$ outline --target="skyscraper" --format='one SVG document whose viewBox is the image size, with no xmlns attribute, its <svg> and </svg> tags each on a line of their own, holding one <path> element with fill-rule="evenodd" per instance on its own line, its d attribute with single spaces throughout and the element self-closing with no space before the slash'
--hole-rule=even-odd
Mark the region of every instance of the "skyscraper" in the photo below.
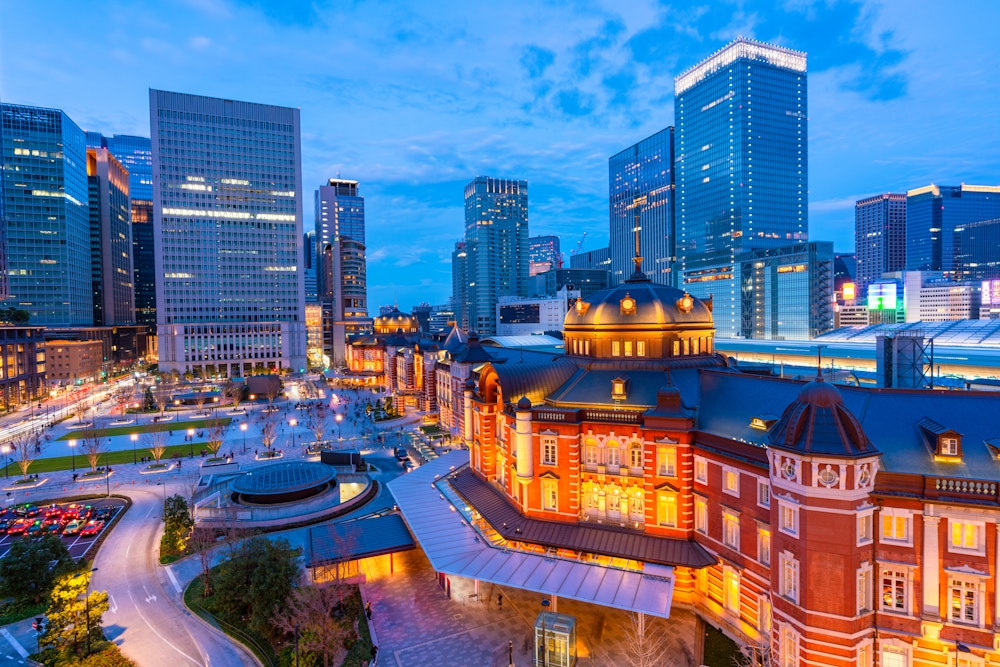
<svg viewBox="0 0 1000 667">
<path fill-rule="evenodd" d="M 714 318 L 719 337 L 741 336 L 740 281 L 737 257 L 741 252 L 806 242 L 808 227 L 806 54 L 740 38 L 675 78 L 675 158 L 677 195 L 677 253 L 683 275 L 678 285 L 699 298 L 713 298 Z"/>
<path fill-rule="evenodd" d="M 865 297 L 868 285 L 880 279 L 883 273 L 903 270 L 905 264 L 906 248 L 906 195 L 886 193 L 857 201 L 855 207 L 855 234 L 857 267 L 856 272 L 856 294 L 861 297 Z"/>
<path fill-rule="evenodd" d="M 317 254 L 322 255 L 323 249 L 341 236 L 349 238 L 365 246 L 365 206 L 364 197 L 359 194 L 358 181 L 331 178 L 326 185 L 320 186 L 315 193 L 315 227 Z M 321 295 L 330 288 L 323 283 L 322 272 L 318 279 L 318 291 Z"/>
<path fill-rule="evenodd" d="M 465 202 L 468 326 L 482 335 L 494 334 L 496 330 L 496 304 L 500 296 L 526 296 L 528 273 L 528 181 L 485 177 L 479 176 L 465 186 Z"/>
<path fill-rule="evenodd" d="M 119 161 L 106 148 L 88 148 L 86 152 L 89 193 L 93 311 L 93 322 L 95 326 L 130 325 L 135 323 L 132 244 L 131 206 L 129 195 L 129 174 Z"/>
<path fill-rule="evenodd" d="M 84 132 L 61 110 L 0 103 L 0 198 L 3 202 L 2 230 L 6 240 L 8 295 L 4 305 L 28 311 L 32 325 L 67 326 L 93 325 L 93 316 L 86 142 Z"/>
<path fill-rule="evenodd" d="M 931 185 L 908 191 L 906 205 L 906 271 L 929 271 L 962 272 L 965 268 L 956 264 L 955 228 L 959 226 L 990 219 L 1000 218 L 1000 186 L 980 186 L 972 185 L 950 186 Z"/>
<path fill-rule="evenodd" d="M 618 284 L 629 278 L 634 269 L 635 241 L 634 228 L 638 225 L 644 272 L 654 282 L 673 285 L 675 248 L 674 209 L 674 127 L 668 127 L 609 158 L 609 177 L 611 284 Z"/>
<path fill-rule="evenodd" d="M 154 233 L 156 241 L 157 317 L 161 370 L 237 376 L 289 368 L 297 371 L 306 366 L 306 338 L 302 266 L 302 211 L 299 109 L 150 90 L 154 199 Z"/>
<path fill-rule="evenodd" d="M 452 254 L 452 300 L 451 307 L 453 311 L 456 323 L 459 328 L 467 331 L 469 327 L 469 313 L 468 296 L 469 292 L 467 254 L 465 241 L 456 242 Z"/>
<path fill-rule="evenodd" d="M 560 249 L 560 240 L 558 236 L 550 235 L 529 237 L 529 277 L 556 268 L 561 268 L 562 257 Z"/>
</svg>

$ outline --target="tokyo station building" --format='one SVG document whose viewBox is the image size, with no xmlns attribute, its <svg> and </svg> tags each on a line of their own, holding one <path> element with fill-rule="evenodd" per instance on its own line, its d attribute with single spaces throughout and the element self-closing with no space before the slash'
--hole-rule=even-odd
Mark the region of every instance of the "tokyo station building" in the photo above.
<svg viewBox="0 0 1000 667">
<path fill-rule="evenodd" d="M 777 665 L 983 666 L 1000 663 L 1000 593 L 996 586 L 1000 533 L 997 529 L 1000 473 L 1000 394 L 833 386 L 820 376 L 808 383 L 744 372 L 714 350 L 712 303 L 647 280 L 638 257 L 631 279 L 576 303 L 564 320 L 565 354 L 517 354 L 479 351 L 433 349 L 422 362 L 468 378 L 456 384 L 437 378 L 430 407 L 446 402 L 466 448 L 433 461 L 388 484 L 406 523 L 440 577 L 460 577 L 542 593 L 553 601 L 564 598 L 662 617 L 682 608 L 739 641 L 768 647 Z"/>
</svg>

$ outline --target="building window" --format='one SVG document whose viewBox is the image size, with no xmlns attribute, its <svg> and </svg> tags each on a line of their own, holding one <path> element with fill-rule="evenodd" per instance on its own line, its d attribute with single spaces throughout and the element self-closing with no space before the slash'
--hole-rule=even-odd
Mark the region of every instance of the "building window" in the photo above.
<svg viewBox="0 0 1000 667">
<path fill-rule="evenodd" d="M 585 445 L 584 450 L 584 463 L 587 465 L 596 465 L 599 463 L 598 452 L 598 448 L 596 444 L 593 440 L 588 440 Z"/>
<path fill-rule="evenodd" d="M 869 543 L 873 540 L 872 529 L 873 511 L 868 511 L 858 515 L 857 520 L 857 544 L 860 545 Z"/>
<path fill-rule="evenodd" d="M 959 456 L 959 442 L 958 438 L 950 437 L 943 437 L 939 439 L 940 445 L 939 454 L 943 456 Z"/>
<path fill-rule="evenodd" d="M 734 549 L 739 549 L 739 515 L 731 510 L 723 509 L 723 543 Z"/>
<path fill-rule="evenodd" d="M 972 580 L 949 578 L 949 617 L 952 622 L 980 626 L 980 605 L 981 597 L 979 584 Z"/>
<path fill-rule="evenodd" d="M 617 468 L 621 465 L 621 451 L 617 442 L 610 442 L 606 449 L 606 466 Z"/>
<path fill-rule="evenodd" d="M 542 464 L 553 466 L 557 465 L 557 442 L 555 438 L 545 437 L 542 440 Z"/>
<path fill-rule="evenodd" d="M 780 594 L 794 603 L 798 603 L 799 563 L 789 552 L 783 552 L 780 556 L 779 585 Z"/>
<path fill-rule="evenodd" d="M 857 597 L 857 611 L 859 614 L 872 610 L 873 584 L 873 575 L 871 563 L 864 563 L 857 571 L 857 589 L 856 593 Z"/>
<path fill-rule="evenodd" d="M 633 342 L 627 339 L 624 343 L 624 357 L 633 357 Z"/>
<path fill-rule="evenodd" d="M 657 452 L 657 471 L 659 476 L 672 477 L 676 477 L 676 469 L 677 451 L 676 447 L 670 446 L 659 446 Z"/>
<path fill-rule="evenodd" d="M 858 667 L 872 667 L 873 663 L 873 654 L 872 645 L 869 641 L 860 645 L 857 650 L 856 665 Z"/>
<path fill-rule="evenodd" d="M 703 534 L 707 534 L 707 513 L 706 500 L 699 498 L 695 498 L 694 505 L 695 512 L 694 516 L 695 526 L 695 530 Z"/>
<path fill-rule="evenodd" d="M 770 565 L 771 559 L 771 534 L 770 529 L 758 526 L 758 537 L 757 541 L 758 553 L 758 561 L 764 565 Z"/>
<path fill-rule="evenodd" d="M 908 573 L 904 570 L 885 568 L 881 572 L 881 593 L 880 608 L 884 611 L 900 613 L 907 613 L 908 585 Z"/>
<path fill-rule="evenodd" d="M 611 343 L 611 348 L 612 356 L 615 357 L 621 356 L 621 343 L 617 340 L 612 340 Z"/>
<path fill-rule="evenodd" d="M 637 469 L 643 469 L 643 448 L 641 444 L 636 442 L 633 442 L 630 447 L 629 452 L 630 457 L 629 464 L 630 468 Z"/>
<path fill-rule="evenodd" d="M 950 535 L 950 551 L 983 553 L 983 541 L 981 537 L 984 528 L 984 524 L 979 522 L 972 522 L 949 519 Z"/>
<path fill-rule="evenodd" d="M 694 464 L 694 478 L 696 482 L 707 483 L 708 469 L 708 465 L 707 460 L 701 457 L 695 457 Z"/>
<path fill-rule="evenodd" d="M 780 667 L 799 667 L 799 639 L 798 634 L 789 625 L 783 625 L 781 630 L 779 647 L 780 663 Z"/>
<path fill-rule="evenodd" d="M 558 510 L 558 488 L 556 480 L 543 480 L 542 485 L 543 507 L 546 510 Z"/>
<path fill-rule="evenodd" d="M 770 492 L 769 481 L 762 479 L 757 479 L 757 502 L 760 507 L 769 508 L 770 506 Z"/>
<path fill-rule="evenodd" d="M 636 355 L 639 357 L 646 357 L 646 344 L 644 340 L 640 340 L 636 342 Z"/>
<path fill-rule="evenodd" d="M 890 508 L 881 510 L 881 540 L 884 542 L 910 543 L 911 539 L 911 528 L 910 530 L 911 517 L 908 511 Z"/>
<path fill-rule="evenodd" d="M 723 468 L 723 488 L 725 492 L 739 497 L 739 470 L 725 466 Z"/>
<path fill-rule="evenodd" d="M 883 646 L 880 651 L 880 667 L 910 667 L 909 653 L 906 648 L 894 646 Z"/>
<path fill-rule="evenodd" d="M 657 507 L 658 521 L 659 525 L 669 527 L 677 527 L 677 494 L 672 492 L 660 492 L 657 498 Z"/>
<path fill-rule="evenodd" d="M 780 513 L 780 528 L 781 532 L 797 537 L 798 531 L 798 507 L 784 502 L 779 503 Z"/>
<path fill-rule="evenodd" d="M 723 570 L 724 605 L 727 610 L 739 615 L 740 607 L 740 576 L 738 571 L 731 567 L 727 566 Z"/>
</svg>

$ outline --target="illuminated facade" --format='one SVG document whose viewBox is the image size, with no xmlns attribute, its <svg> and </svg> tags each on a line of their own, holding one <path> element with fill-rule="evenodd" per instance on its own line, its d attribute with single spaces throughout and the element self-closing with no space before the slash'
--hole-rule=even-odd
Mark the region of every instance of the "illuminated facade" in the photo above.
<svg viewBox="0 0 1000 667">
<path fill-rule="evenodd" d="M 62 110 L 7 104 L 0 106 L 0 163 L 2 167 L 3 230 L 7 260 L 7 298 L 3 305 L 29 311 L 31 324 L 64 326 L 93 324 L 93 313 L 86 143 L 84 133 Z"/>
<path fill-rule="evenodd" d="M 1000 277 L 1000 218 L 971 223 L 955 225 L 956 263 L 964 277 L 981 280 Z"/>
<path fill-rule="evenodd" d="M 359 194 L 358 181 L 333 178 L 315 191 L 315 231 L 317 252 L 321 255 L 323 249 L 345 237 L 350 239 L 364 247 L 366 242 L 365 229 L 365 198 Z M 339 299 L 339 281 L 335 275 L 333 285 L 328 285 L 325 281 L 326 277 L 322 273 L 317 276 L 317 289 L 320 294 L 331 292 Z M 366 299 L 359 307 L 353 294 L 350 302 L 344 304 L 344 311 L 364 310 L 363 316 L 367 317 Z M 361 293 L 366 294 L 363 271 L 362 271 Z"/>
<path fill-rule="evenodd" d="M 105 148 L 87 148 L 87 160 L 91 237 L 93 308 L 94 326 L 130 325 L 135 323 L 135 308 L 131 206 L 129 192 L 129 174 L 117 159 Z"/>
<path fill-rule="evenodd" d="M 905 268 L 909 271 L 940 271 L 964 273 L 967 267 L 957 264 L 958 247 L 956 229 L 972 223 L 1000 218 L 1000 186 L 978 186 L 974 185 L 946 186 L 930 185 L 907 192 L 906 215 L 906 257 Z M 978 277 L 977 272 L 973 270 L 970 275 Z"/>
<path fill-rule="evenodd" d="M 560 241 L 559 236 L 547 235 L 529 238 L 529 277 L 556 268 L 561 268 L 562 262 L 562 255 L 560 249 Z"/>
<path fill-rule="evenodd" d="M 0 411 L 6 412 L 45 395 L 47 383 L 45 345 L 42 327 L 0 326 Z"/>
<path fill-rule="evenodd" d="M 856 201 L 855 207 L 856 279 L 856 294 L 863 298 L 867 293 L 867 285 L 880 279 L 884 273 L 904 270 L 906 251 L 906 195 L 887 193 Z"/>
<path fill-rule="evenodd" d="M 741 335 L 741 286 L 735 265 L 741 252 L 805 242 L 808 230 L 808 196 L 806 55 L 799 52 L 740 38 L 675 78 L 675 92 L 676 240 L 676 249 L 682 275 L 679 285 L 699 298 L 713 298 L 715 321 L 720 338 Z"/>
<path fill-rule="evenodd" d="M 306 337 L 302 267 L 302 206 L 299 113 L 297 109 L 150 90 L 154 190 L 154 234 L 156 242 L 157 320 L 161 371 L 177 370 L 205 375 L 244 376 L 259 372 L 306 368 Z M 219 161 L 205 156 L 225 156 Z"/>
<path fill-rule="evenodd" d="M 674 198 L 674 127 L 668 127 L 609 158 L 609 180 L 610 226 L 609 251 L 611 262 L 611 284 L 618 284 L 630 276 L 633 269 L 632 258 L 635 250 L 634 229 L 637 225 L 648 274 L 653 281 L 662 284 L 673 284 L 675 251 Z"/>
</svg>

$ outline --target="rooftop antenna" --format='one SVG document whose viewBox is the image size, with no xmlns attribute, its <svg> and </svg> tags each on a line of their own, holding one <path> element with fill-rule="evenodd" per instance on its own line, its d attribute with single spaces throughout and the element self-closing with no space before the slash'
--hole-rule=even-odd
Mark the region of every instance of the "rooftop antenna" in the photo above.
<svg viewBox="0 0 1000 667">
<path fill-rule="evenodd" d="M 640 226 L 639 204 L 638 197 L 635 202 L 635 219 L 634 226 L 635 248 L 635 256 L 633 260 L 635 264 L 635 274 L 640 275 L 642 274 L 641 268 L 642 260 L 640 245 L 640 234 L 639 236 Z"/>
<path fill-rule="evenodd" d="M 822 349 L 827 346 L 823 344 L 817 346 L 817 377 L 816 379 L 821 381 L 823 380 L 822 367 Z"/>
</svg>

